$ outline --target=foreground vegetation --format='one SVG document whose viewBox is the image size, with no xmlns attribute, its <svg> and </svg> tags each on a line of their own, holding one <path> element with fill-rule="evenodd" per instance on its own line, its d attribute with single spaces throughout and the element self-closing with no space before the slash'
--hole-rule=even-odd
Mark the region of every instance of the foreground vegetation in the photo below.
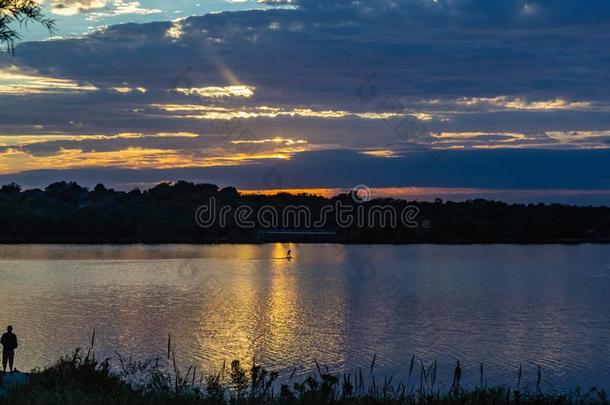
<svg viewBox="0 0 610 405">
<path fill-rule="evenodd" d="M 40 1 L 34 0 L 0 0 L 0 45 L 5 45 L 9 52 L 14 53 L 16 43 L 21 37 L 15 26 L 22 28 L 26 27 L 31 23 L 36 23 L 47 29 L 51 35 L 55 30 L 55 21 L 44 16 Z"/>
<path fill-rule="evenodd" d="M 214 374 L 205 375 L 192 366 L 184 374 L 178 368 L 168 341 L 168 358 L 142 362 L 119 356 L 113 368 L 109 360 L 97 361 L 90 348 L 87 354 L 78 349 L 73 355 L 62 358 L 54 365 L 42 371 L 33 371 L 27 384 L 13 388 L 0 398 L 0 403 L 21 404 L 210 404 L 218 405 L 243 404 L 297 405 L 302 404 L 393 404 L 430 404 L 498 404 L 609 404 L 606 393 L 595 388 L 586 391 L 576 390 L 561 392 L 549 392 L 542 389 L 540 368 L 536 384 L 532 387 L 521 385 L 521 370 L 515 387 L 504 386 L 489 389 L 484 382 L 483 367 L 481 366 L 480 387 L 465 390 L 461 385 L 462 372 L 459 362 L 454 371 L 453 381 L 449 387 L 437 380 L 436 362 L 426 366 L 411 359 L 407 382 L 395 382 L 389 377 L 377 382 L 375 375 L 375 358 L 367 371 L 360 370 L 356 375 L 334 374 L 316 363 L 317 371 L 305 379 L 295 382 L 294 374 L 280 377 L 278 373 L 267 371 L 254 363 L 245 368 L 238 360 Z"/>
<path fill-rule="evenodd" d="M 438 200 L 434 202 L 419 202 L 391 199 L 382 199 L 370 201 L 355 201 L 352 195 L 343 194 L 330 199 L 312 195 L 242 195 L 233 187 L 220 189 L 216 185 L 181 182 L 159 185 L 143 192 L 137 189 L 127 192 L 108 189 L 101 184 L 90 190 L 75 183 L 58 182 L 43 189 L 25 190 L 14 184 L 0 187 L 0 243 L 216 243 L 229 242 L 240 243 L 284 241 L 306 242 L 369 243 L 493 243 L 610 242 L 610 207 L 578 207 L 553 204 L 527 205 L 478 200 L 455 203 Z M 231 213 L 223 226 L 218 223 L 204 229 L 198 226 L 195 220 L 197 208 L 210 202 L 214 198 L 216 211 L 227 208 L 234 214 L 237 207 L 246 206 L 259 213 L 263 207 L 271 207 L 277 212 L 287 212 L 287 207 L 304 207 L 310 212 L 313 221 L 326 217 L 324 229 L 329 231 L 325 236 L 301 234 L 272 234 L 261 232 L 269 229 L 253 214 L 254 227 L 237 226 Z M 417 226 L 406 226 L 400 220 L 395 227 L 381 224 L 381 215 L 371 215 L 373 207 L 389 207 L 398 213 L 415 206 L 419 214 L 413 219 Z M 321 213 L 326 208 L 340 204 L 375 220 L 362 226 L 355 222 L 350 226 L 338 225 L 336 216 Z M 286 230 L 308 228 L 297 224 L 297 218 L 292 216 L 286 225 L 278 226 Z"/>
</svg>

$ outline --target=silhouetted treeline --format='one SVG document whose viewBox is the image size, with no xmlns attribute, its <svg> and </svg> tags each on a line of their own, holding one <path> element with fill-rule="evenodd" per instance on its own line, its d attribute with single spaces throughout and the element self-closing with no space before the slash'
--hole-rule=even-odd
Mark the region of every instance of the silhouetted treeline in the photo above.
<svg viewBox="0 0 610 405">
<path fill-rule="evenodd" d="M 13 183 L 0 188 L 0 242 L 83 243 L 155 243 L 186 242 L 197 243 L 291 241 L 358 243 L 483 243 L 504 242 L 531 243 L 592 241 L 597 242 L 610 241 L 610 207 L 579 207 L 554 204 L 509 204 L 478 199 L 464 202 L 417 202 L 389 199 L 360 202 L 351 195 L 343 194 L 331 199 L 310 195 L 242 195 L 233 187 L 221 189 L 212 184 L 194 184 L 180 181 L 174 184 L 161 184 L 149 190 L 116 191 L 100 185 L 90 190 L 75 183 L 63 182 L 51 184 L 44 190 L 23 190 Z M 208 220 L 210 211 L 214 211 L 216 220 L 202 228 L 196 221 L 196 212 L 200 206 L 211 207 L 200 219 Z M 296 214 L 295 207 L 311 212 L 310 222 Z M 342 220 L 328 207 L 340 207 L 345 210 Z M 353 220 L 351 224 L 343 220 L 350 209 Z M 391 211 L 404 218 L 396 218 L 396 224 L 392 224 Z M 241 223 L 234 213 L 242 209 Z M 278 213 L 277 221 L 273 221 L 273 211 Z M 262 220 L 257 215 L 263 211 Z M 284 212 L 291 212 L 283 219 Z"/>
</svg>

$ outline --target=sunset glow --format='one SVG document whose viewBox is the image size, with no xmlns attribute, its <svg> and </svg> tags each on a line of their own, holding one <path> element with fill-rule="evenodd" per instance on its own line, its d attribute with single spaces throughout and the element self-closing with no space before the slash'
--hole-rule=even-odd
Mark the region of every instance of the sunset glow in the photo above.
<svg viewBox="0 0 610 405">
<path fill-rule="evenodd" d="M 54 38 L 41 31 L 26 32 L 14 55 L 0 56 L 0 106 L 4 111 L 0 129 L 0 178 L 21 183 L 26 187 L 41 187 L 46 180 L 63 176 L 91 183 L 115 181 L 111 173 L 121 173 L 121 184 L 149 187 L 157 181 L 208 181 L 247 190 L 344 190 L 363 183 L 372 188 L 399 189 L 401 194 L 418 196 L 421 189 L 447 194 L 457 190 L 524 190 L 609 190 L 610 184 L 598 174 L 610 169 L 610 101 L 606 89 L 609 67 L 598 56 L 605 52 L 606 32 L 578 21 L 579 34 L 566 49 L 564 36 L 575 27 L 569 18 L 550 24 L 557 12 L 557 6 L 535 1 L 511 11 L 475 6 L 470 8 L 460 2 L 398 1 L 375 0 L 373 8 L 366 2 L 339 2 L 333 8 L 318 1 L 225 1 L 176 4 L 145 0 L 139 2 L 113 1 L 44 2 L 42 7 L 51 17 L 59 16 L 61 30 Z M 523 52 L 522 43 L 546 52 Z"/>
</svg>

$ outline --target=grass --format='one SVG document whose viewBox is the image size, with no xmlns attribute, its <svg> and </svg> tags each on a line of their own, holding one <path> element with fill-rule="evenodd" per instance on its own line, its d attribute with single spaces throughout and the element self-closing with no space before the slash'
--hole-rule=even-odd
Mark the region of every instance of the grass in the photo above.
<svg viewBox="0 0 610 405">
<path fill-rule="evenodd" d="M 335 374 L 317 364 L 315 374 L 294 382 L 294 372 L 282 384 L 278 384 L 278 373 L 268 371 L 253 362 L 247 367 L 237 360 L 223 366 L 218 373 L 204 375 L 191 365 L 183 374 L 177 367 L 174 353 L 168 338 L 168 358 L 140 361 L 118 355 L 113 367 L 109 359 L 97 360 L 92 349 L 94 342 L 93 336 L 89 351 L 76 350 L 72 355 L 61 358 L 56 364 L 41 371 L 33 371 L 28 384 L 15 388 L 0 399 L 0 403 L 23 404 L 190 404 L 236 405 L 359 404 L 367 405 L 388 404 L 427 404 L 431 405 L 476 404 L 506 405 L 511 404 L 609 404 L 605 391 L 593 388 L 584 392 L 578 389 L 562 392 L 542 392 L 540 369 L 535 387 L 521 387 L 520 376 L 516 387 L 505 386 L 489 388 L 484 385 L 484 369 L 481 365 L 481 387 L 472 389 L 463 389 L 461 385 L 462 371 L 458 361 L 451 387 L 443 389 L 437 379 L 437 362 L 426 366 L 412 357 L 409 366 L 409 376 L 406 382 L 394 382 L 392 378 L 384 378 L 382 382 L 375 379 L 375 358 L 369 369 L 355 374 Z"/>
</svg>

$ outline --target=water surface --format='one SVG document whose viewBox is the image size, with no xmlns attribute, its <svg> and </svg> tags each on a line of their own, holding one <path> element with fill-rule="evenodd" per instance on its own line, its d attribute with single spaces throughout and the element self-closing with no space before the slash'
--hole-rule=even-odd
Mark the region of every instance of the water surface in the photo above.
<svg viewBox="0 0 610 405">
<path fill-rule="evenodd" d="M 299 375 L 309 373 L 316 360 L 333 371 L 352 371 L 367 367 L 375 354 L 377 373 L 405 378 L 412 354 L 426 363 L 438 359 L 440 380 L 450 383 L 455 360 L 461 360 L 467 381 L 478 381 L 479 365 L 483 361 L 489 383 L 515 384 L 519 363 L 523 364 L 526 382 L 535 382 L 537 365 L 542 366 L 544 381 L 552 385 L 610 386 L 610 249 L 604 245 L 494 246 L 367 246 L 271 244 L 202 246 L 184 245 L 146 246 L 0 246 L 0 323 L 13 325 L 21 343 L 15 359 L 21 371 L 43 366 L 76 347 L 86 346 L 95 327 L 98 356 L 112 356 L 114 351 L 142 358 L 164 356 L 169 332 L 180 364 L 196 363 L 199 370 L 216 371 L 224 361 L 236 358 L 251 361 L 253 357 L 266 366 L 289 374 L 295 366 Z M 285 260 L 286 250 L 292 249 L 294 259 Z"/>
</svg>

